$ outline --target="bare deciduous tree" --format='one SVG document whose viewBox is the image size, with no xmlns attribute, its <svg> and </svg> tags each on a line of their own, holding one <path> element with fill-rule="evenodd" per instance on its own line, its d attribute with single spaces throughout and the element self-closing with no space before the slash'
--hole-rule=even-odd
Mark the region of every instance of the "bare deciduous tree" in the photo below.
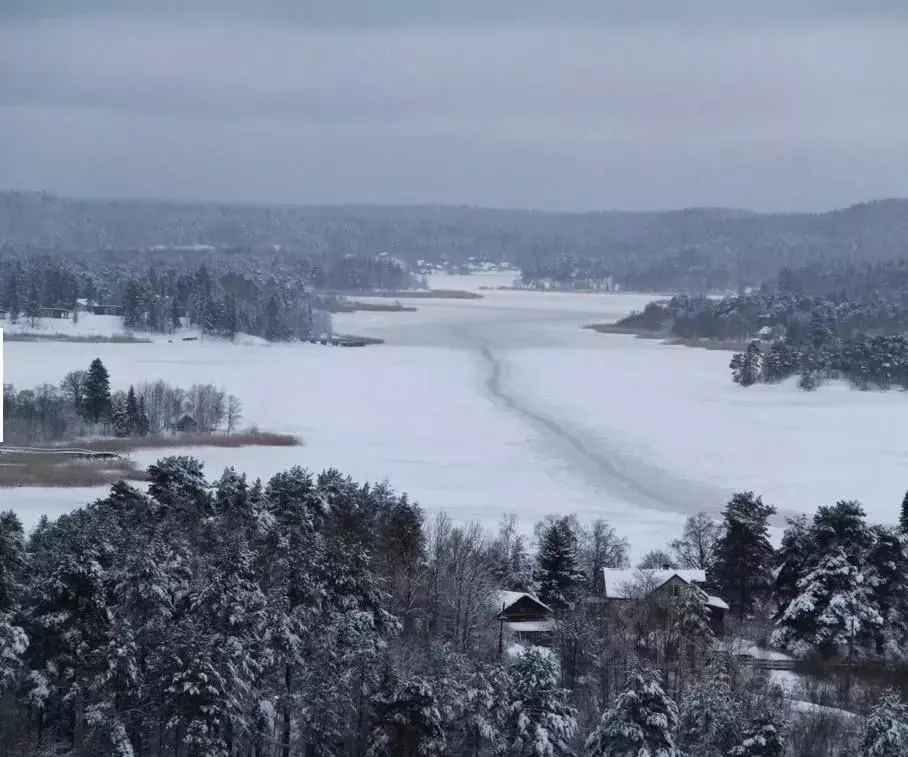
<svg viewBox="0 0 908 757">
<path fill-rule="evenodd" d="M 688 518 L 685 524 L 681 538 L 671 541 L 670 547 L 679 566 L 683 568 L 709 570 L 712 564 L 714 557 L 715 546 L 721 531 L 720 525 L 705 513 L 699 513 Z"/>
<path fill-rule="evenodd" d="M 227 432 L 229 434 L 235 430 L 242 419 L 242 405 L 240 401 L 236 396 L 231 394 L 227 399 L 227 410 L 226 414 Z"/>
<path fill-rule="evenodd" d="M 84 387 L 86 375 L 86 371 L 82 370 L 77 370 L 68 372 L 60 384 L 61 389 L 70 401 L 73 407 L 77 412 L 81 410 L 84 394 Z"/>
</svg>

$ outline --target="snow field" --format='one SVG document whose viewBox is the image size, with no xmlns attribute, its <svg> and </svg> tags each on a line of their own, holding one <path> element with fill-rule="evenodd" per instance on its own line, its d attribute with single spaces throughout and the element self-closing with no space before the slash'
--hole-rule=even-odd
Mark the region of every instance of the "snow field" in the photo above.
<svg viewBox="0 0 908 757">
<path fill-rule="evenodd" d="M 57 380 L 66 372 L 100 357 L 111 373 L 113 390 L 157 377 L 174 384 L 213 383 L 242 398 L 245 424 L 254 422 L 263 429 L 301 435 L 305 446 L 296 448 L 188 449 L 184 452 L 204 460 L 209 477 L 218 476 L 227 465 L 263 478 L 297 464 L 317 472 L 332 465 L 360 481 L 386 479 L 398 490 L 407 492 L 431 513 L 444 511 L 459 520 L 478 520 L 492 529 L 504 513 L 515 512 L 528 533 L 534 522 L 549 512 L 576 512 L 584 517 L 612 517 L 626 511 L 621 504 L 605 502 L 557 460 L 549 459 L 536 448 L 533 430 L 502 411 L 479 389 L 484 379 L 479 362 L 458 350 L 386 346 L 356 349 L 331 348 L 318 345 L 276 345 L 260 347 L 200 342 L 123 345 L 60 343 L 15 343 L 9 346 L 7 381 L 23 387 Z M 29 526 L 44 512 L 66 510 L 65 503 L 78 506 L 93 498 L 72 490 L 2 491 L 0 495 L 18 510 Z M 651 520 L 638 514 L 617 526 L 624 532 L 633 526 L 635 541 L 644 542 L 666 529 L 665 514 Z M 142 465 L 179 450 L 150 450 L 133 453 Z M 681 527 L 681 517 L 669 517 L 672 532 Z"/>
<path fill-rule="evenodd" d="M 763 496 L 765 502 L 779 506 L 780 514 L 813 513 L 818 506 L 844 499 L 860 499 L 871 521 L 893 522 L 908 482 L 908 447 L 902 439 L 908 424 L 908 399 L 903 392 L 858 392 L 842 384 L 829 384 L 810 394 L 789 383 L 775 386 L 759 385 L 743 389 L 730 381 L 727 367 L 729 352 L 666 346 L 632 337 L 594 335 L 602 340 L 600 349 L 568 348 L 558 350 L 557 360 L 542 350 L 519 350 L 508 353 L 510 390 L 559 418 L 566 418 L 606 443 L 620 438 L 629 454 L 682 478 L 713 486 L 727 493 L 748 488 Z M 705 510 L 721 503 L 704 502 Z"/>
</svg>

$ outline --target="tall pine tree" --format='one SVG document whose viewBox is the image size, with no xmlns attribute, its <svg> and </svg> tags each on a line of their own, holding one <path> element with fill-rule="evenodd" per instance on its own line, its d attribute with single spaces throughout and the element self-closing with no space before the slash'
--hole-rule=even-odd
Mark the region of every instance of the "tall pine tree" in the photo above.
<svg viewBox="0 0 908 757">
<path fill-rule="evenodd" d="M 772 572 L 774 551 L 768 537 L 768 519 L 777 511 L 773 506 L 764 505 L 761 498 L 748 491 L 734 494 L 723 513 L 722 532 L 716 546 L 716 558 L 709 579 L 721 595 L 728 600 L 741 619 L 754 608 L 755 603 L 769 596 L 772 585 Z"/>
</svg>

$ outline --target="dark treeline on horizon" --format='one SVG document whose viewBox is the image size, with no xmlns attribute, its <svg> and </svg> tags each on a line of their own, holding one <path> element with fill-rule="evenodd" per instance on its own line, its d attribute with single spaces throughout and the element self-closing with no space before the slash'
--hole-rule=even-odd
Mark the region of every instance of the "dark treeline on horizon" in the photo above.
<svg viewBox="0 0 908 757">
<path fill-rule="evenodd" d="M 625 290 L 690 292 L 733 291 L 774 279 L 782 268 L 816 264 L 879 262 L 902 255 L 908 244 L 907 200 L 878 200 L 824 213 L 763 214 L 722 208 L 698 208 L 660 212 L 593 212 L 573 213 L 428 206 L 402 207 L 360 206 L 323 207 L 261 206 L 218 203 L 67 199 L 43 193 L 0 192 L 0 241 L 15 249 L 130 250 L 207 245 L 220 249 L 283 249 L 303 257 L 322 256 L 331 261 L 350 255 L 372 258 L 385 254 L 400 258 L 413 268 L 421 261 L 459 265 L 470 259 L 518 266 L 526 283 L 548 278 L 562 283 L 611 277 Z"/>
</svg>

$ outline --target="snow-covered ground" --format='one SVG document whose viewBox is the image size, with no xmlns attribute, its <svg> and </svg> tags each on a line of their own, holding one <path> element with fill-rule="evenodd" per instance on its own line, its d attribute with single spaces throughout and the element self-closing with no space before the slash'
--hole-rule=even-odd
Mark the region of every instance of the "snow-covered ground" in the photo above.
<svg viewBox="0 0 908 757">
<path fill-rule="evenodd" d="M 732 490 L 750 488 L 787 513 L 812 510 L 840 498 L 860 498 L 874 520 L 893 520 L 908 482 L 908 448 L 898 442 L 908 423 L 908 401 L 903 393 L 862 393 L 831 385 L 809 395 L 789 386 L 741 388 L 729 382 L 727 354 L 581 330 L 581 324 L 615 319 L 646 304 L 648 296 L 486 291 L 482 300 L 412 300 L 418 312 L 341 314 L 335 317 L 336 331 L 384 337 L 387 345 L 357 349 L 304 345 L 226 344 L 212 341 L 133 344 L 13 342 L 6 345 L 6 380 L 22 387 L 52 381 L 100 356 L 111 371 L 113 387 L 159 377 L 177 384 L 214 382 L 243 399 L 246 420 L 266 429 L 300 434 L 306 442 L 303 448 L 191 451 L 204 459 L 212 476 L 229 464 L 263 477 L 297 463 L 318 470 L 332 465 L 362 480 L 388 479 L 397 488 L 408 492 L 427 509 L 493 525 L 506 512 L 518 513 L 528 531 L 534 520 L 549 512 L 576 512 L 583 517 L 604 516 L 631 539 L 635 556 L 676 536 L 686 516 L 701 509 L 717 513 Z M 27 523 L 86 501 L 87 491 L 0 491 L 3 505 L 17 508 Z M 514 275 L 434 276 L 434 288 L 460 289 L 509 284 Z M 143 462 L 159 456 L 151 452 L 140 455 Z"/>
<path fill-rule="evenodd" d="M 33 321 L 22 316 L 15 322 L 0 318 L 0 328 L 8 335 L 25 335 L 43 337 L 60 336 L 64 339 L 83 339 L 96 337 L 104 339 L 114 337 L 131 336 L 137 340 L 161 342 L 176 342 L 186 337 L 223 342 L 228 340 L 203 335 L 200 329 L 195 327 L 185 327 L 172 334 L 152 333 L 125 329 L 120 316 L 98 315 L 80 311 L 75 318 L 38 318 Z M 260 337 L 244 334 L 236 334 L 232 341 L 241 344 L 266 344 L 265 340 Z"/>
<path fill-rule="evenodd" d="M 59 334 L 65 337 L 110 337 L 127 333 L 122 325 L 122 318 L 116 316 L 96 315 L 90 313 L 80 312 L 75 319 L 37 318 L 34 322 L 22 316 L 15 322 L 0 318 L 0 326 L 6 334 L 35 334 L 40 335 Z M 147 338 L 145 334 L 140 336 Z"/>
</svg>

